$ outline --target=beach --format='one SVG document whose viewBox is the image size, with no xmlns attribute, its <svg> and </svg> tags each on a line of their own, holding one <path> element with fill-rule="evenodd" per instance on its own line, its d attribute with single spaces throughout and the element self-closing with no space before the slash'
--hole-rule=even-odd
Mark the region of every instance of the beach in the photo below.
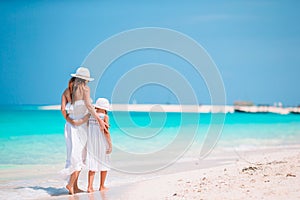
<svg viewBox="0 0 300 200">
<path fill-rule="evenodd" d="M 230 163 L 220 166 L 203 169 L 189 171 L 163 176 L 152 180 L 146 181 L 133 185 L 124 195 L 121 199 L 150 199 L 300 199 L 300 155 L 299 146 L 290 148 L 283 148 L 252 152 L 246 152 L 247 156 L 242 158 L 238 157 Z"/>
<path fill-rule="evenodd" d="M 221 153 L 214 153 L 203 160 L 197 160 L 184 163 L 184 167 L 177 163 L 170 167 L 159 172 L 155 175 L 141 175 L 137 176 L 130 182 L 114 185 L 111 183 L 107 185 L 111 188 L 107 192 L 82 193 L 74 195 L 68 195 L 66 189 L 62 186 L 64 182 L 58 178 L 56 173 L 60 166 L 53 166 L 46 174 L 41 165 L 34 168 L 26 167 L 21 168 L 22 173 L 17 174 L 9 179 L 20 179 L 21 176 L 25 181 L 16 181 L 14 185 L 7 186 L 7 188 L 1 188 L 0 196 L 5 197 L 3 193 L 3 189 L 9 192 L 8 188 L 11 188 L 9 199 L 49 199 L 68 200 L 73 199 L 80 200 L 87 199 L 91 200 L 98 199 L 106 200 L 125 199 L 229 199 L 300 199 L 300 146 L 292 145 L 283 147 L 262 149 L 253 151 L 229 151 Z M 84 170 L 80 177 L 79 184 L 84 190 L 87 171 Z M 1 171 L 1 178 L 4 174 L 10 174 L 18 170 Z M 31 193 L 35 193 L 38 196 L 33 197 Z M 30 179 L 35 180 L 31 183 Z"/>
</svg>

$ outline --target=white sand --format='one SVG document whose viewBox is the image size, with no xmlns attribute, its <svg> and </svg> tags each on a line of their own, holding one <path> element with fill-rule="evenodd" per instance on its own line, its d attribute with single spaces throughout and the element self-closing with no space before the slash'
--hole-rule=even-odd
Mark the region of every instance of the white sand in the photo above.
<svg viewBox="0 0 300 200">
<path fill-rule="evenodd" d="M 57 176 L 57 172 L 61 166 L 54 166 L 45 171 L 41 165 L 35 168 L 27 167 L 20 169 L 1 170 L 2 185 L 0 191 L 1 200 L 8 196 L 12 199 L 55 199 L 68 200 L 72 199 L 76 200 L 90 199 L 88 200 L 100 199 L 104 200 L 129 199 L 199 199 L 300 199 L 300 146 L 288 146 L 284 147 L 273 148 L 242 152 L 228 152 L 222 154 L 214 152 L 201 162 L 190 162 L 189 166 L 176 164 L 176 165 L 162 171 L 152 179 L 133 183 L 123 184 L 119 186 L 107 184 L 111 189 L 104 193 L 96 192 L 92 194 L 83 193 L 72 196 L 68 195 L 64 186 L 65 182 L 60 180 Z M 82 189 L 86 189 L 86 176 L 87 172 L 83 171 L 81 176 L 79 185 Z M 3 178 L 7 180 L 8 176 L 14 181 L 3 187 Z M 114 172 L 110 172 L 108 179 L 112 178 Z M 144 178 L 155 176 L 147 174 Z M 118 178 L 122 181 L 122 176 Z M 141 180 L 140 176 L 137 180 Z M 17 181 L 21 179 L 24 181 Z"/>
<path fill-rule="evenodd" d="M 229 163 L 219 166 L 164 175 L 150 180 L 142 181 L 133 184 L 129 184 L 119 187 L 112 187 L 109 191 L 104 193 L 96 192 L 92 194 L 82 194 L 72 197 L 64 195 L 56 198 L 61 199 L 104 199 L 102 200 L 129 199 L 137 200 L 144 199 L 206 199 L 300 199 L 300 148 L 297 146 L 292 148 L 288 147 L 284 148 L 268 149 L 256 151 L 235 153 L 236 157 L 232 159 Z"/>
<path fill-rule="evenodd" d="M 278 151 L 266 152 L 254 152 L 243 154 L 243 157 L 228 165 L 213 168 L 190 171 L 169 175 L 163 176 L 156 179 L 142 182 L 137 184 L 125 193 L 124 199 L 300 199 L 300 148 L 296 149 L 279 149 Z"/>
</svg>

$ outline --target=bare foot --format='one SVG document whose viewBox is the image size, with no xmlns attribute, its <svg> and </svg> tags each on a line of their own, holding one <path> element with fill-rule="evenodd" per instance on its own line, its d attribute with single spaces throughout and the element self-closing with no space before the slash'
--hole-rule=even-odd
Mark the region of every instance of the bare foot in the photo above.
<svg viewBox="0 0 300 200">
<path fill-rule="evenodd" d="M 100 186 L 99 191 L 104 191 L 108 190 L 108 188 L 104 186 Z"/>
<path fill-rule="evenodd" d="M 66 185 L 66 189 L 68 190 L 70 195 L 74 195 L 74 192 L 73 187 L 69 186 L 71 185 Z"/>
<path fill-rule="evenodd" d="M 80 193 L 84 192 L 84 191 L 78 188 L 74 189 L 75 194 L 76 193 Z"/>
<path fill-rule="evenodd" d="M 87 192 L 90 193 L 94 192 L 93 188 L 89 188 L 88 187 Z"/>
</svg>

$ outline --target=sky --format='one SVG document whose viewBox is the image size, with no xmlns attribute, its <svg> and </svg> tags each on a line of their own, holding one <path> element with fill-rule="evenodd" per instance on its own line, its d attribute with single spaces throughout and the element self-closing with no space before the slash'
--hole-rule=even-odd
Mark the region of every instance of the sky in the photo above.
<svg viewBox="0 0 300 200">
<path fill-rule="evenodd" d="M 217 66 L 223 80 L 226 93 L 227 104 L 232 104 L 238 100 L 251 101 L 257 104 L 272 104 L 276 102 L 281 102 L 287 106 L 295 106 L 300 105 L 299 85 L 300 63 L 300 28 L 299 24 L 300 16 L 300 2 L 289 0 L 260 0 L 244 1 L 240 0 L 214 1 L 155 1 L 0 1 L 0 63 L 1 105 L 25 105 L 29 104 L 40 105 L 59 104 L 62 93 L 66 87 L 71 74 L 80 66 L 88 54 L 100 43 L 114 35 L 131 29 L 147 27 L 158 27 L 170 29 L 183 33 L 199 43 L 207 52 Z M 105 87 L 101 91 L 97 91 L 96 96 L 101 96 L 110 99 L 116 82 L 129 70 L 138 65 L 155 62 L 165 64 L 177 70 L 187 78 L 195 90 L 201 104 L 210 104 L 210 97 L 203 79 L 194 76 L 193 70 L 184 70 L 183 66 L 189 67 L 189 64 L 169 53 L 155 50 L 146 50 L 139 52 L 134 52 L 122 57 L 113 63 L 104 82 Z M 158 84 L 150 84 L 139 88 L 130 96 L 129 102 L 115 102 L 118 103 L 176 103 L 180 102 L 171 90 Z"/>
</svg>

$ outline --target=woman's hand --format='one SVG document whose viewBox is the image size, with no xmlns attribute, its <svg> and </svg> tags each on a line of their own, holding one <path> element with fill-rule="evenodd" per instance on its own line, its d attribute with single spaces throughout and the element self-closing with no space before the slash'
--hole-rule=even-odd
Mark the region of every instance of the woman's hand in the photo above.
<svg viewBox="0 0 300 200">
<path fill-rule="evenodd" d="M 69 119 L 70 120 L 66 120 L 74 126 L 79 126 L 83 123 L 82 122 L 81 120 L 77 120 Z"/>
<path fill-rule="evenodd" d="M 71 119 L 68 115 L 67 118 L 66 118 L 68 122 L 72 124 L 74 126 L 79 126 L 85 123 L 89 120 L 90 114 L 88 114 L 84 116 L 84 118 L 76 120 Z"/>
<path fill-rule="evenodd" d="M 68 121 L 71 125 L 76 126 L 77 126 L 77 125 L 76 121 L 72 119 L 67 115 L 66 117 L 67 123 Z"/>
<path fill-rule="evenodd" d="M 84 123 L 82 119 L 78 119 L 80 120 L 72 120 L 72 125 L 77 126 L 79 126 L 83 124 Z"/>
</svg>

